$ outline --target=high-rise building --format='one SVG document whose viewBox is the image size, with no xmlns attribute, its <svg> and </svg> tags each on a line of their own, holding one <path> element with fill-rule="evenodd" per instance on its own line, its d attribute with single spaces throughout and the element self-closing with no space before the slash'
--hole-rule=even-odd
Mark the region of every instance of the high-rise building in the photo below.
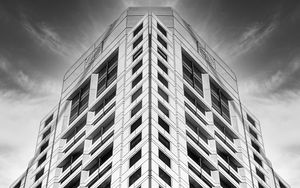
<svg viewBox="0 0 300 188">
<path fill-rule="evenodd" d="M 238 90 L 236 76 L 232 71 L 173 9 L 167 7 L 157 8 L 136 7 L 127 9 L 121 15 L 92 46 L 64 75 L 62 90 L 58 105 L 41 121 L 35 154 L 26 171 L 12 184 L 11 188 L 123 188 L 178 188 L 290 188 L 288 184 L 274 172 L 271 163 L 265 155 L 260 123 L 241 103 Z"/>
</svg>

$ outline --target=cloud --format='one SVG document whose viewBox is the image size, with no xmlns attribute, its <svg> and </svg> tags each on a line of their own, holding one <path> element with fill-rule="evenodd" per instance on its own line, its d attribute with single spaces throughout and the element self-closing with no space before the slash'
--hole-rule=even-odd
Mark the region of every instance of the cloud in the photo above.
<svg viewBox="0 0 300 188">
<path fill-rule="evenodd" d="M 234 56 L 239 56 L 263 44 L 268 37 L 270 37 L 271 33 L 276 29 L 277 23 L 274 19 L 270 24 L 258 23 L 251 24 L 241 35 L 238 41 L 238 44 L 234 46 L 233 47 L 230 51 L 231 51 L 230 54 Z"/>
<path fill-rule="evenodd" d="M 34 24 L 30 23 L 27 19 L 22 20 L 22 24 L 24 28 L 41 46 L 45 46 L 46 47 L 53 52 L 59 55 L 67 57 L 71 57 L 70 52 L 69 54 L 68 48 L 69 46 L 63 42 L 59 36 L 54 30 L 54 29 L 50 27 L 45 23 L 38 24 Z"/>
</svg>

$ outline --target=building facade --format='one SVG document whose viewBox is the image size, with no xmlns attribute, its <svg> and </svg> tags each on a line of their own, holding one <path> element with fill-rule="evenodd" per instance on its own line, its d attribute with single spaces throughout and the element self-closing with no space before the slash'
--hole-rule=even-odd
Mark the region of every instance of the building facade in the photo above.
<svg viewBox="0 0 300 188">
<path fill-rule="evenodd" d="M 239 97 L 236 76 L 232 71 L 173 9 L 167 7 L 159 8 L 133 7 L 126 10 L 121 15 L 92 46 L 65 74 L 59 103 L 41 122 L 35 154 L 26 171 L 12 184 L 10 188 L 124 188 L 128 187 L 145 188 L 178 188 L 290 188 L 288 184 L 274 172 L 271 163 L 265 155 L 260 123 L 242 104 Z"/>
</svg>

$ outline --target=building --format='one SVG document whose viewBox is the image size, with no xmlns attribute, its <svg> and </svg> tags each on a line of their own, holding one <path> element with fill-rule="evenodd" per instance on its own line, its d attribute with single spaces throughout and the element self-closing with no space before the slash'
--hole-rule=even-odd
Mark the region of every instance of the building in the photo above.
<svg viewBox="0 0 300 188">
<path fill-rule="evenodd" d="M 260 122 L 241 103 L 239 96 L 236 76 L 228 66 L 222 61 L 178 14 L 170 8 L 156 8 L 136 7 L 127 9 L 65 74 L 59 104 L 41 121 L 35 154 L 24 174 L 14 182 L 11 188 L 110 188 L 124 188 L 128 187 L 145 188 L 178 188 L 290 188 L 288 184 L 274 172 L 271 163 L 265 155 Z"/>
</svg>

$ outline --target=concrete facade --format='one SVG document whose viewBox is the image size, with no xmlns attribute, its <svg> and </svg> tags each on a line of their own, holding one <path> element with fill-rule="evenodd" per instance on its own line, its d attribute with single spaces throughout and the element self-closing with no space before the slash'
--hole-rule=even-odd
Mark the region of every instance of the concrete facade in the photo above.
<svg viewBox="0 0 300 188">
<path fill-rule="evenodd" d="M 59 103 L 41 122 L 35 155 L 24 174 L 11 185 L 12 188 L 71 188 L 75 187 L 88 188 L 164 187 L 203 188 L 221 187 L 226 188 L 290 188 L 288 184 L 274 172 L 271 163 L 265 155 L 260 122 L 242 104 L 239 97 L 236 76 L 232 71 L 172 8 L 154 8 L 136 7 L 127 9 L 67 72 L 64 77 L 62 91 Z"/>
</svg>

